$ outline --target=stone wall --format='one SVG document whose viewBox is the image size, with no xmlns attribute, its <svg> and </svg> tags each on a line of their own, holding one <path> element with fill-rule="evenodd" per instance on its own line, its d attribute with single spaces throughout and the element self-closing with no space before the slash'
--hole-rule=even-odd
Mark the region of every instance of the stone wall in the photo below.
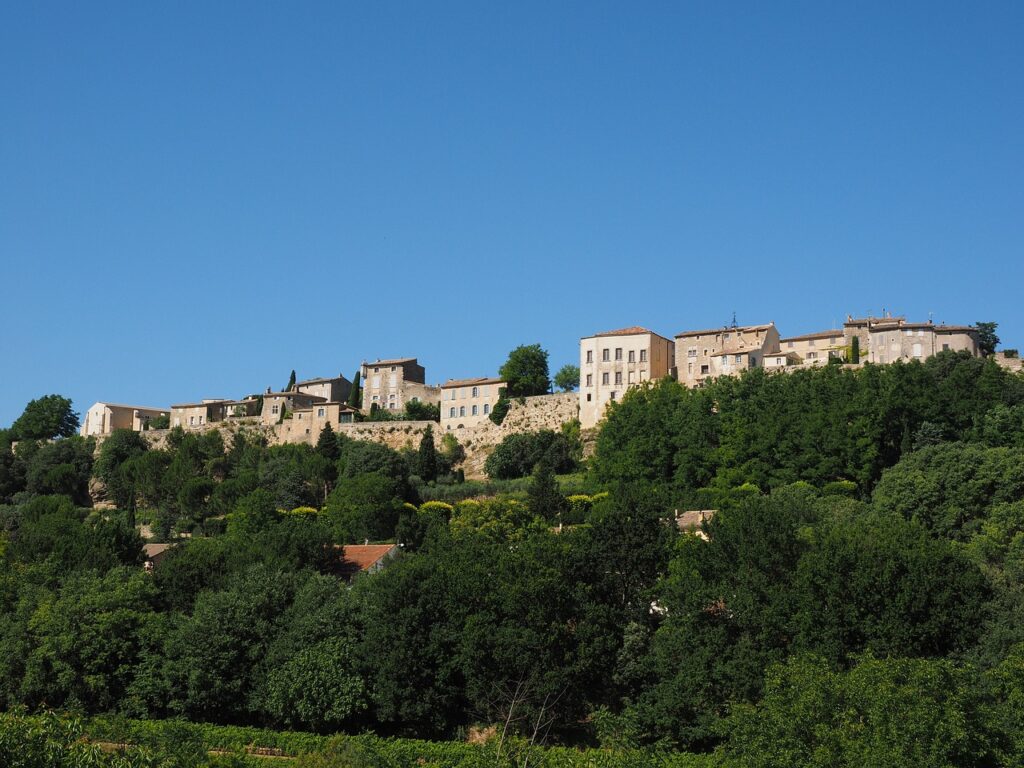
<svg viewBox="0 0 1024 768">
<path fill-rule="evenodd" d="M 560 393 L 513 400 L 502 426 L 496 425 L 489 420 L 476 426 L 452 431 L 466 452 L 466 459 L 462 467 L 467 479 L 485 478 L 483 467 L 487 457 L 501 440 L 509 434 L 541 431 L 545 429 L 558 431 L 563 424 L 578 417 L 578 393 Z M 386 421 L 332 425 L 336 432 L 358 440 L 377 442 L 396 450 L 408 447 L 417 448 L 426 429 L 432 426 L 436 445 L 440 447 L 444 432 L 436 421 Z M 272 425 L 262 425 L 255 417 L 214 423 L 189 431 L 202 432 L 220 429 L 226 446 L 230 446 L 233 435 L 239 431 L 260 435 L 271 445 L 290 443 L 316 444 L 319 434 L 297 429 L 292 420 Z M 152 448 L 165 448 L 169 430 L 150 430 L 143 433 Z"/>
</svg>

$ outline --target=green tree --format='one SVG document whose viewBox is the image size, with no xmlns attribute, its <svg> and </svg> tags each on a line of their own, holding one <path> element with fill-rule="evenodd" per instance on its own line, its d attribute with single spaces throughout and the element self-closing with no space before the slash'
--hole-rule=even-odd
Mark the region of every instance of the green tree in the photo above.
<svg viewBox="0 0 1024 768">
<path fill-rule="evenodd" d="M 290 374 L 287 385 L 282 391 L 285 392 L 290 392 L 294 389 L 296 382 L 296 371 L 293 369 Z"/>
<path fill-rule="evenodd" d="M 987 357 L 994 354 L 999 343 L 1000 339 L 996 333 L 998 323 L 994 322 L 976 322 L 976 326 L 978 333 L 978 342 L 979 350 L 983 357 Z"/>
<path fill-rule="evenodd" d="M 72 401 L 59 395 L 53 394 L 30 401 L 26 406 L 21 416 L 12 424 L 11 429 L 17 440 L 46 440 L 70 437 L 76 433 L 80 424 L 78 414 L 72 410 Z"/>
<path fill-rule="evenodd" d="M 542 457 L 535 467 L 527 493 L 527 504 L 531 513 L 536 517 L 550 521 L 561 521 L 563 513 L 567 511 L 568 507 L 565 497 L 559 490 L 554 471 L 546 458 Z"/>
<path fill-rule="evenodd" d="M 432 427 L 428 426 L 421 439 L 418 451 L 417 460 L 417 472 L 422 480 L 426 482 L 432 482 L 437 479 L 439 462 L 437 452 L 434 443 L 434 436 Z"/>
<path fill-rule="evenodd" d="M 499 397 L 493 408 L 489 417 L 492 422 L 500 426 L 503 422 L 510 408 L 510 399 L 505 388 L 500 388 Z"/>
<path fill-rule="evenodd" d="M 579 387 L 580 377 L 580 370 L 578 366 L 570 364 L 566 364 L 555 374 L 553 382 L 555 386 L 561 389 L 565 392 L 569 392 L 573 391 Z"/>
<path fill-rule="evenodd" d="M 436 403 L 431 403 L 419 400 L 411 400 L 405 404 L 405 419 L 415 421 L 440 421 L 440 405 Z"/>
<path fill-rule="evenodd" d="M 353 378 L 352 386 L 346 403 L 354 408 L 360 408 L 362 404 L 361 375 L 361 372 L 357 370 Z"/>
<path fill-rule="evenodd" d="M 538 344 L 522 345 L 510 351 L 507 361 L 499 368 L 499 376 L 507 385 L 507 394 L 511 397 L 523 397 L 546 394 L 550 391 L 551 385 L 548 366 L 548 353 Z"/>
<path fill-rule="evenodd" d="M 132 475 L 124 470 L 124 465 L 132 459 L 148 451 L 148 443 L 139 433 L 128 429 L 119 429 L 113 431 L 103 442 L 93 468 L 94 474 L 105 483 L 108 494 L 121 509 L 134 509 L 135 501 L 135 488 Z"/>
<path fill-rule="evenodd" d="M 340 455 L 340 450 L 336 434 L 333 429 L 329 422 L 324 425 L 319 435 L 315 450 L 317 454 L 334 463 L 336 463 Z"/>
<path fill-rule="evenodd" d="M 851 342 L 850 362 L 853 364 L 860 364 L 860 336 L 854 335 Z"/>
<path fill-rule="evenodd" d="M 764 699 L 755 706 L 737 706 L 727 725 L 729 739 L 723 751 L 730 763 L 757 768 L 857 768 L 861 766 L 984 767 L 1000 764 L 998 739 L 976 686 L 972 684 L 972 670 L 956 668 L 951 661 L 862 657 L 849 672 L 835 672 L 817 658 L 801 656 L 769 669 Z"/>
</svg>

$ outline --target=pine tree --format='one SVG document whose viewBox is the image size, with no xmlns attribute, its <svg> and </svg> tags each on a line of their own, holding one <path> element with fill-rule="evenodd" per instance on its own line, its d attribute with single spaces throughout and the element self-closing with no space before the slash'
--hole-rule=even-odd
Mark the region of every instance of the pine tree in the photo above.
<svg viewBox="0 0 1024 768">
<path fill-rule="evenodd" d="M 535 467 L 528 490 L 528 507 L 532 515 L 551 521 L 560 520 L 562 515 L 567 509 L 567 503 L 565 498 L 558 487 L 554 471 L 549 461 L 541 459 Z"/>
<path fill-rule="evenodd" d="M 361 378 L 360 371 L 357 371 L 354 376 L 350 392 L 347 403 L 350 406 L 357 409 L 361 407 L 361 389 L 360 380 Z"/>
<path fill-rule="evenodd" d="M 419 448 L 417 465 L 420 478 L 426 482 L 430 482 L 436 480 L 438 472 L 438 459 L 434 443 L 433 431 L 432 427 L 428 426 L 422 437 Z"/>
<path fill-rule="evenodd" d="M 325 424 L 319 435 L 315 451 L 320 455 L 332 462 L 336 462 L 340 455 L 339 448 L 336 435 L 330 423 Z"/>
</svg>

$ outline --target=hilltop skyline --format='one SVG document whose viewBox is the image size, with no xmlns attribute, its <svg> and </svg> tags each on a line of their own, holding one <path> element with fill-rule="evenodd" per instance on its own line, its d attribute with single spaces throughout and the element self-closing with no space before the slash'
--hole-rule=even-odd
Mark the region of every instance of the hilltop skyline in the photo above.
<svg viewBox="0 0 1024 768">
<path fill-rule="evenodd" d="M 0 25 L 0 90 L 8 107 L 0 159 L 0 251 L 6 279 L 0 424 L 10 424 L 29 400 L 54 392 L 70 397 L 80 413 L 96 400 L 158 406 L 200 397 L 230 397 L 282 385 L 293 367 L 301 378 L 354 372 L 363 358 L 417 356 L 431 381 L 492 375 L 515 345 L 539 343 L 550 352 L 551 370 L 577 360 L 580 336 L 638 324 L 669 336 L 689 328 L 774 321 L 785 336 L 840 326 L 847 315 L 893 313 L 951 324 L 997 321 L 1004 347 L 1024 346 L 1018 294 L 1024 281 L 1021 163 L 1024 159 L 1023 8 L 1010 2 L 967 8 L 920 3 L 829 8 L 798 4 L 712 8 L 655 4 L 640 12 L 613 4 L 338 8 L 333 5 L 142 8 L 125 3 L 96 8 L 8 7 Z"/>
</svg>

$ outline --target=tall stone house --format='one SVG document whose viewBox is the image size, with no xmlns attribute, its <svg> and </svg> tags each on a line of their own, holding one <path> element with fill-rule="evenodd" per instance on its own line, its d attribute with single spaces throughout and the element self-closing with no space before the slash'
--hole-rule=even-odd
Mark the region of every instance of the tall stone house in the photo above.
<svg viewBox="0 0 1024 768">
<path fill-rule="evenodd" d="M 369 414 L 374 407 L 392 411 L 403 411 L 407 402 L 419 401 L 436 405 L 440 403 L 441 393 L 440 387 L 427 385 L 425 381 L 425 368 L 417 363 L 417 358 L 399 358 L 395 359 L 378 359 L 372 362 L 362 362 L 360 369 L 360 376 L 363 383 L 362 406 L 363 412 Z"/>
<path fill-rule="evenodd" d="M 646 381 L 662 378 L 670 374 L 673 366 L 673 341 L 642 327 L 630 327 L 596 334 L 580 340 L 580 421 L 582 426 L 591 427 L 597 424 L 609 403 L 621 398 L 625 391 Z"/>
</svg>

